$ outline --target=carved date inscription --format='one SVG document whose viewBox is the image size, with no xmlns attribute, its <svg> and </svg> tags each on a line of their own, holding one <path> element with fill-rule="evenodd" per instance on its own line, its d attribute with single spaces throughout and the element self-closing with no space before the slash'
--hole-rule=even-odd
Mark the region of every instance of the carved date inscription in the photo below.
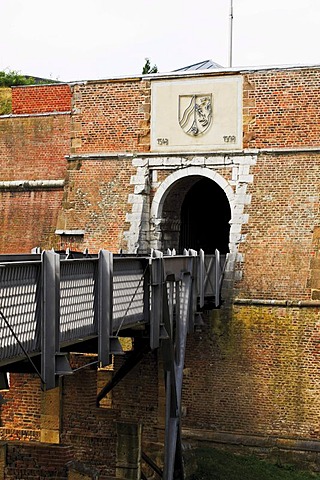
<svg viewBox="0 0 320 480">
<path fill-rule="evenodd" d="M 169 141 L 168 138 L 157 138 L 157 141 L 158 145 L 162 146 L 169 145 Z"/>
<path fill-rule="evenodd" d="M 224 137 L 223 135 L 224 142 L 227 143 L 236 143 L 236 136 L 234 135 L 225 135 Z"/>
</svg>

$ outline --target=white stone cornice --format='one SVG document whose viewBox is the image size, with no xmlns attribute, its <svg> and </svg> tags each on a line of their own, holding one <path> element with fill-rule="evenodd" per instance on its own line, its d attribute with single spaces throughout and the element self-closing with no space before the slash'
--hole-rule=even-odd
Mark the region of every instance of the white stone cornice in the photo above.
<svg viewBox="0 0 320 480">
<path fill-rule="evenodd" d="M 9 190 L 7 191 L 17 190 L 21 191 L 26 190 L 35 190 L 60 189 L 64 187 L 65 182 L 62 178 L 57 180 L 24 180 L 2 181 L 0 183 L 0 190 Z"/>
</svg>

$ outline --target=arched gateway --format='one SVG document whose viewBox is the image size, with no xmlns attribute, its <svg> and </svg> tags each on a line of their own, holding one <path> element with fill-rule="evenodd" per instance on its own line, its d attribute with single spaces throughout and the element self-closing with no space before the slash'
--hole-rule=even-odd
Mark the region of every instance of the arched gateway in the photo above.
<svg viewBox="0 0 320 480">
<path fill-rule="evenodd" d="M 151 246 L 155 248 L 175 248 L 180 254 L 184 248 L 191 248 L 198 251 L 202 249 L 207 253 L 214 253 L 216 248 L 222 253 L 229 253 L 229 237 L 231 216 L 233 200 L 233 190 L 226 180 L 218 174 L 206 168 L 189 167 L 175 172 L 167 177 L 165 181 L 160 185 L 154 197 L 151 207 L 151 222 L 153 226 L 154 238 L 151 237 Z"/>
<path fill-rule="evenodd" d="M 2 391 L 0 477 L 4 479 L 54 476 L 65 480 L 85 475 L 105 478 L 112 476 L 140 479 L 141 449 L 157 461 L 165 418 L 172 426 L 167 439 L 178 433 L 177 391 L 183 377 L 181 435 L 191 446 L 202 439 L 240 453 L 255 453 L 286 463 L 300 463 L 318 471 L 320 460 L 320 384 L 319 380 L 320 296 L 320 215 L 319 204 L 320 136 L 319 65 L 190 70 L 60 84 L 15 87 L 12 91 L 12 114 L 0 116 L 1 253 L 28 252 L 33 247 L 77 250 L 75 259 L 49 251 L 44 269 L 40 271 L 41 258 L 27 260 L 20 268 L 16 259 L 1 267 L 1 309 L 3 315 L 0 353 L 10 353 L 11 391 Z M 197 311 L 195 332 L 191 327 L 187 308 L 196 304 L 191 288 L 193 255 L 165 259 L 149 249 L 181 248 L 185 247 L 229 250 L 222 283 L 220 308 Z M 108 347 L 118 349 L 117 332 L 134 338 L 134 354 L 114 356 L 114 371 L 97 367 L 97 352 L 108 358 Z M 42 392 L 34 366 L 44 368 L 55 377 L 67 372 L 65 354 L 74 344 L 75 353 L 70 360 L 75 373 L 59 381 L 59 388 Z M 116 387 L 104 411 L 96 406 L 96 390 L 110 380 Z M 166 370 L 170 415 L 164 412 L 165 396 L 163 366 Z M 137 366 L 148 341 L 152 323 L 152 348 Z M 161 269 L 165 262 L 183 266 L 183 270 Z M 6 388 L 6 366 L 1 361 L 0 378 Z M 22 360 L 17 366 L 11 356 L 15 347 Z M 47 359 L 41 359 L 36 351 L 42 342 Z M 111 252 L 124 252 L 111 264 Z M 161 358 L 156 347 L 161 339 L 164 350 Z M 100 264 L 94 255 L 101 249 L 110 251 L 100 255 Z M 13 331 L 12 312 L 20 318 Z M 193 331 L 185 345 L 185 330 Z M 29 363 L 21 345 L 28 347 Z M 130 370 L 130 375 L 120 382 L 119 378 Z M 114 305 L 116 323 L 111 322 Z M 133 447 L 117 449 L 117 444 Z M 115 285 L 118 297 L 110 290 Z M 170 293 L 172 301 L 164 303 Z"/>
</svg>

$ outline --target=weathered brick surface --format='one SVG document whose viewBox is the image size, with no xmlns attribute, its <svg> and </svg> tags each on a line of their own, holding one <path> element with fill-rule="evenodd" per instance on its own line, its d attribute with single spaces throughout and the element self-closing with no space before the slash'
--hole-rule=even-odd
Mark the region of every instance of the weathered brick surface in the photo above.
<svg viewBox="0 0 320 480">
<path fill-rule="evenodd" d="M 217 432 L 243 433 L 247 435 L 254 435 L 320 440 L 320 434 L 318 418 L 320 409 L 318 373 L 319 339 L 319 312 L 317 308 L 309 309 L 242 306 L 234 306 L 232 315 L 223 311 L 213 311 L 206 319 L 206 327 L 188 339 L 188 346 L 185 368 L 183 403 L 187 410 L 187 414 L 183 421 L 183 426 L 207 429 L 212 429 Z"/>
<path fill-rule="evenodd" d="M 84 85 L 78 85 L 74 86 L 73 105 L 72 153 L 77 154 L 83 153 L 112 152 L 126 152 L 149 151 L 150 87 L 149 82 L 131 81 L 116 81 L 107 83 L 101 82 L 90 82 Z"/>
<path fill-rule="evenodd" d="M 319 146 L 319 137 L 320 129 L 318 120 L 320 112 L 320 105 L 319 84 L 320 72 L 318 68 L 297 69 L 268 70 L 249 73 L 245 76 L 244 91 L 244 146 L 249 148 L 278 147 L 306 147 Z"/>
<path fill-rule="evenodd" d="M 249 192 L 252 196 L 251 204 L 247 206 L 246 211 L 249 216 L 249 223 L 242 229 L 242 234 L 246 236 L 246 241 L 240 245 L 240 251 L 244 254 L 243 273 L 243 279 L 239 286 L 239 294 L 244 297 L 255 298 L 272 298 L 292 300 L 302 300 L 311 299 L 311 289 L 319 288 L 319 284 L 316 280 L 316 273 L 320 267 L 314 262 L 319 255 L 319 245 L 313 238 L 314 229 L 320 224 L 319 201 L 318 193 L 320 162 L 320 154 L 311 152 L 279 155 L 259 155 L 257 163 L 253 168 L 254 180 Z M 313 266 L 313 281 L 310 283 L 310 267 L 311 261 Z"/>
<path fill-rule="evenodd" d="M 67 182 L 68 186 L 57 228 L 83 229 L 85 234 L 81 249 L 89 247 L 91 251 L 98 251 L 101 247 L 116 253 L 122 248 L 127 248 L 122 234 L 128 227 L 126 223 L 126 213 L 130 212 L 131 207 L 128 203 L 128 194 L 133 191 L 133 187 L 130 183 L 131 176 L 135 171 L 131 164 L 131 160 L 114 158 L 110 160 L 84 160 L 80 163 L 76 161 L 69 162 Z"/>
<path fill-rule="evenodd" d="M 44 191 L 34 191 L 30 190 L 24 191 L 0 192 L 0 253 L 30 253 L 31 249 L 40 245 L 44 248 L 50 249 L 54 246 L 57 239 L 54 233 L 56 224 L 62 201 L 63 195 L 62 189 L 56 189 Z"/>
<path fill-rule="evenodd" d="M 61 441 L 59 445 L 40 443 L 40 432 L 43 425 L 43 394 L 38 376 L 27 374 L 12 374 L 10 391 L 2 392 L 7 402 L 1 408 L 1 421 L 0 434 L 1 440 L 9 442 L 4 479 L 9 480 L 16 478 L 38 480 L 45 478 L 67 479 L 68 463 L 86 467 L 83 469 L 98 472 L 98 478 L 103 480 L 115 475 L 116 461 L 117 421 L 145 423 L 145 440 L 156 439 L 157 415 L 157 395 L 158 381 L 156 356 L 146 356 L 142 364 L 130 373 L 123 384 L 114 390 L 114 408 L 100 408 L 96 407 L 97 383 L 97 370 L 93 367 L 83 368 L 70 377 L 65 377 L 61 385 L 60 434 Z M 95 360 L 96 356 L 78 355 L 73 356 L 71 360 L 73 369 L 81 367 Z M 117 362 L 117 368 L 123 362 Z M 59 414 L 58 407 L 55 414 Z M 143 377 L 143 386 L 140 382 Z M 124 403 L 124 390 L 126 399 Z"/>
<path fill-rule="evenodd" d="M 70 136 L 70 115 L 49 115 L 47 116 L 33 116 L 12 118 L 0 117 L 0 151 L 1 181 L 18 180 L 46 180 L 64 178 L 66 165 L 65 155 L 69 154 Z"/>
<path fill-rule="evenodd" d="M 44 478 L 51 478 L 57 480 L 66 480 L 68 472 L 67 464 L 71 457 L 72 452 L 72 448 L 64 446 L 58 446 L 38 444 L 32 443 L 28 444 L 24 443 L 10 443 L 7 444 L 7 466 L 5 469 L 5 479 L 8 480 L 40 480 Z"/>
<path fill-rule="evenodd" d="M 10 389 L 2 394 L 6 402 L 1 405 L 1 425 L 0 430 L 1 440 L 10 440 L 37 441 L 40 437 L 40 411 L 41 397 L 40 382 L 38 376 L 31 374 L 25 374 L 21 375 L 12 373 L 10 376 Z"/>
<path fill-rule="evenodd" d="M 157 353 L 150 353 L 133 369 L 113 391 L 113 407 L 119 411 L 121 421 L 127 422 L 134 421 L 143 423 L 144 442 L 156 442 L 158 438 L 158 434 L 157 430 L 159 425 L 158 410 L 158 383 L 163 381 L 162 372 L 158 372 L 158 366 Z M 121 357 L 115 358 L 115 369 L 119 368 L 122 363 Z"/>
<path fill-rule="evenodd" d="M 61 440 L 63 444 L 73 445 L 74 449 L 74 460 L 97 469 L 102 478 L 113 475 L 115 471 L 116 435 L 115 413 L 112 409 L 96 408 L 97 382 L 97 370 L 90 368 L 86 368 L 79 371 L 72 376 L 64 378 L 64 383 L 62 397 L 62 427 Z M 78 356 L 71 361 L 74 369 L 91 362 L 94 358 L 86 356 L 82 358 Z"/>
<path fill-rule="evenodd" d="M 233 297 L 266 300 L 307 301 L 320 299 L 320 250 L 319 185 L 320 147 L 319 124 L 320 102 L 318 89 L 320 69 L 272 69 L 244 73 L 243 110 L 244 147 L 259 149 L 254 161 L 246 163 L 239 153 L 211 158 L 210 153 L 163 158 L 141 157 L 141 179 L 136 181 L 137 171 L 132 158 L 122 154 L 148 152 L 150 148 L 150 83 L 135 79 L 122 81 L 90 82 L 73 86 L 71 128 L 68 115 L 0 119 L 0 156 L 1 180 L 65 178 L 65 190 L 1 192 L 1 250 L 6 251 L 26 251 L 38 244 L 43 248 L 56 245 L 55 229 L 85 230 L 82 239 L 61 239 L 60 247 L 72 246 L 93 251 L 103 248 L 116 252 L 127 247 L 125 235 L 130 226 L 128 216 L 134 216 L 131 201 L 133 194 L 145 202 L 145 212 L 149 213 L 153 198 L 165 180 L 178 171 L 185 171 L 190 164 L 209 168 L 225 181 L 234 195 L 233 214 L 238 216 L 238 238 L 232 241 L 238 255 L 236 286 L 228 291 L 222 308 L 205 315 L 206 326 L 188 338 L 183 397 L 183 427 L 204 432 L 208 430 L 253 438 L 274 437 L 285 445 L 288 438 L 320 442 L 318 423 L 320 409 L 318 373 L 319 313 L 317 308 L 283 308 L 272 306 L 227 305 Z M 163 439 L 164 393 L 161 368 L 155 354 L 150 354 L 112 391 L 112 408 L 96 408 L 97 377 L 95 369 L 80 369 L 73 377 L 65 377 L 62 398 L 61 442 L 72 447 L 71 459 L 98 469 L 102 478 L 115 473 L 116 421 L 143 422 L 143 444 L 148 447 Z M 9 403 L 1 407 L 1 439 L 40 440 L 40 386 L 25 383 L 17 376 L 17 388 L 6 394 Z M 63 111 L 67 106 L 68 89 L 64 85 L 55 101 L 49 99 L 52 86 L 43 91 L 43 103 L 35 97 L 36 89 L 14 89 L 13 103 L 16 113 Z M 186 189 L 192 183 L 186 181 L 172 186 L 165 212 L 180 208 Z M 14 457 L 9 455 L 15 474 L 8 463 L 7 478 L 27 478 L 33 467 L 16 466 Z M 214 222 L 214 206 L 204 206 L 209 212 L 208 229 Z M 31 395 L 28 414 L 24 395 Z M 116 359 L 115 368 L 119 368 L 124 359 Z M 66 164 L 64 155 L 74 154 Z M 242 210 L 236 202 L 243 196 Z"/>
<path fill-rule="evenodd" d="M 71 110 L 71 97 L 72 93 L 69 84 L 47 84 L 49 85 L 26 86 L 20 86 L 12 88 L 12 114 L 26 114 L 52 112 L 66 112 Z"/>
<path fill-rule="evenodd" d="M 66 172 L 66 162 L 65 155 L 69 154 L 70 138 L 70 117 L 66 115 L 50 115 L 39 117 L 35 116 L 8 118 L 0 117 L 0 182 L 17 182 L 16 186 L 8 185 L 0 188 L 0 253 L 30 252 L 31 248 L 40 245 L 44 248 L 52 248 L 56 239 L 54 235 L 63 196 L 63 184 L 54 188 L 45 186 L 46 181 L 64 180 Z M 33 181 L 38 181 L 38 188 L 31 187 Z M 31 186 L 27 184 L 31 181 Z"/>
</svg>

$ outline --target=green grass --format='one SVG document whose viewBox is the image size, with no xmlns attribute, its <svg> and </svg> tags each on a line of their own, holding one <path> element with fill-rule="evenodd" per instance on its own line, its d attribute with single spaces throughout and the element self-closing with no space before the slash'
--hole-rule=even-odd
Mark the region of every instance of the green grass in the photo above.
<svg viewBox="0 0 320 480">
<path fill-rule="evenodd" d="M 185 452 L 187 468 L 187 473 L 193 471 L 187 475 L 187 480 L 320 480 L 320 474 L 316 474 L 299 470 L 292 465 L 281 466 L 272 464 L 252 456 L 248 457 L 233 454 L 229 452 L 208 448 L 201 448 Z"/>
</svg>

